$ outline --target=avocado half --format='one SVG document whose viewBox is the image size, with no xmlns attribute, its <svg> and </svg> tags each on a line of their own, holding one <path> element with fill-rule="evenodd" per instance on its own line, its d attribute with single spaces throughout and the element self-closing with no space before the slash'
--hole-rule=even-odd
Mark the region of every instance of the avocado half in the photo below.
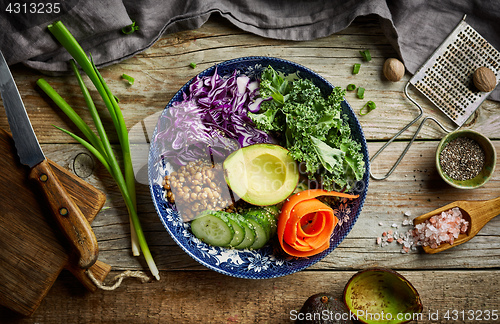
<svg viewBox="0 0 500 324">
<path fill-rule="evenodd" d="M 404 277 L 396 271 L 390 269 L 378 267 L 362 270 L 352 276 L 346 285 L 343 294 L 344 302 L 352 313 L 356 314 L 359 322 L 369 324 L 398 324 L 410 322 L 419 318 L 423 308 L 419 294 L 412 284 Z"/>
<path fill-rule="evenodd" d="M 294 190 L 297 185 L 299 178 L 299 172 L 297 162 L 288 154 L 288 150 L 278 145 L 270 144 L 254 144 L 235 151 L 226 158 L 223 164 L 225 180 L 231 189 L 238 197 L 251 204 L 261 206 L 274 205 L 286 199 Z"/>
</svg>

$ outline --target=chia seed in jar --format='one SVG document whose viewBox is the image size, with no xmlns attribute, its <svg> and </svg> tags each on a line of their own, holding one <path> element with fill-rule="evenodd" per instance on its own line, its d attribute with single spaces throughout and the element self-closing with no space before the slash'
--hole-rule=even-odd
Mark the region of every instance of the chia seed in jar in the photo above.
<svg viewBox="0 0 500 324">
<path fill-rule="evenodd" d="M 485 152 L 478 142 L 468 137 L 458 137 L 448 143 L 440 153 L 440 165 L 444 173 L 454 180 L 462 181 L 472 179 L 480 173 L 485 163 Z"/>
</svg>

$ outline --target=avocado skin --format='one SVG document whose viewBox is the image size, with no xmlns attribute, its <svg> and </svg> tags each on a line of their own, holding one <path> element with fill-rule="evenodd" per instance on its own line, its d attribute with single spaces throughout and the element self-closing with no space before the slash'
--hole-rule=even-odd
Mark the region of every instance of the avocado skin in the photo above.
<svg viewBox="0 0 500 324">
<path fill-rule="evenodd" d="M 353 322 L 349 319 L 349 310 L 345 304 L 330 294 L 326 293 L 318 293 L 308 298 L 302 307 L 300 311 L 304 316 L 300 316 L 295 322 L 297 324 L 352 324 Z M 335 313 L 348 314 L 343 316 L 348 318 L 347 320 L 335 320 Z M 325 304 L 323 297 L 327 297 L 328 301 Z M 325 313 L 329 315 L 321 316 Z"/>
</svg>

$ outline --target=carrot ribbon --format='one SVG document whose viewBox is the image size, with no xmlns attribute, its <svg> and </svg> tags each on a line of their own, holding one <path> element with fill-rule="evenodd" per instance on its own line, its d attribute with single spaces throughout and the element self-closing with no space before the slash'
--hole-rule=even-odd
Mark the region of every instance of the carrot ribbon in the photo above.
<svg viewBox="0 0 500 324">
<path fill-rule="evenodd" d="M 356 198 L 360 195 L 353 195 L 320 189 L 310 189 L 298 193 L 292 196 L 284 203 L 279 217 L 277 234 L 280 244 L 285 252 L 292 256 L 303 257 L 311 256 L 319 253 L 329 248 L 330 244 L 330 238 L 334 229 L 338 222 L 338 218 L 334 214 L 332 208 L 319 201 L 316 197 L 321 196 L 334 196 L 346 198 Z"/>
</svg>

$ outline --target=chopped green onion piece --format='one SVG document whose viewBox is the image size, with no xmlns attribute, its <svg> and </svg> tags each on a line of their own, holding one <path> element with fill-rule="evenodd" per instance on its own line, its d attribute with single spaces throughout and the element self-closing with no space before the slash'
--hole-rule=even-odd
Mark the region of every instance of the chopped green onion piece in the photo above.
<svg viewBox="0 0 500 324">
<path fill-rule="evenodd" d="M 353 69 L 352 73 L 354 74 L 358 74 L 361 66 L 361 64 L 357 63 L 353 65 Z"/>
<path fill-rule="evenodd" d="M 359 99 L 363 99 L 364 97 L 364 95 L 365 89 L 361 87 L 358 87 L 357 92 L 357 96 Z"/>
<path fill-rule="evenodd" d="M 123 73 L 121 77 L 129 82 L 130 85 L 133 85 L 135 80 L 134 78 L 128 75 L 124 74 Z"/>
<path fill-rule="evenodd" d="M 139 26 L 137 26 L 135 21 L 133 20 L 132 19 L 132 24 L 124 27 L 121 30 L 123 34 L 127 34 L 127 35 L 132 33 L 136 31 L 137 30 L 139 30 Z"/>
<path fill-rule="evenodd" d="M 370 61 L 372 59 L 371 56 L 370 51 L 368 50 L 363 50 L 365 51 L 360 51 L 360 53 L 365 61 Z"/>
<path fill-rule="evenodd" d="M 356 89 L 356 85 L 354 84 L 350 84 L 347 86 L 347 90 L 350 91 L 352 91 Z"/>
<path fill-rule="evenodd" d="M 194 67 L 195 69 L 197 65 L 195 63 L 191 62 L 189 66 L 194 69 Z"/>
<path fill-rule="evenodd" d="M 368 101 L 361 109 L 359 115 L 363 116 L 367 114 L 376 108 L 376 104 L 372 101 Z M 363 111 L 366 107 L 366 111 L 364 114 Z"/>
</svg>

